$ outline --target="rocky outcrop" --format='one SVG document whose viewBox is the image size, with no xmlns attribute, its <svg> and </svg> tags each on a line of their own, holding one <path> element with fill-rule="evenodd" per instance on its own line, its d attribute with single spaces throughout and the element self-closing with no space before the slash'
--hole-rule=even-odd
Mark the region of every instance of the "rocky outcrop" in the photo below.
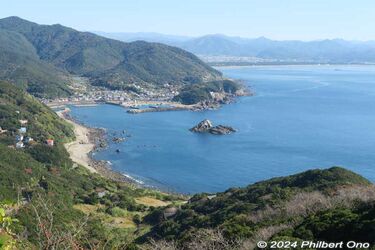
<svg viewBox="0 0 375 250">
<path fill-rule="evenodd" d="M 115 143 L 120 143 L 126 140 L 124 139 L 126 138 L 119 137 L 115 137 L 111 139 L 113 140 L 112 141 Z"/>
<path fill-rule="evenodd" d="M 232 133 L 237 131 L 235 129 L 229 126 L 220 125 L 216 126 L 213 126 L 212 122 L 210 120 L 206 119 L 205 119 L 192 128 L 191 127 L 190 131 L 200 133 L 209 133 L 217 135 L 223 135 Z"/>
<path fill-rule="evenodd" d="M 229 126 L 217 125 L 219 126 L 216 126 L 212 128 L 208 131 L 209 133 L 219 135 L 230 134 L 234 132 L 235 132 L 237 131 L 233 128 Z"/>
<path fill-rule="evenodd" d="M 177 213 L 180 210 L 176 207 L 168 207 L 170 208 L 166 208 L 163 213 L 164 217 L 165 220 L 171 217 L 174 217 Z"/>
<path fill-rule="evenodd" d="M 210 120 L 206 119 L 202 121 L 192 128 L 191 127 L 190 131 L 195 132 L 208 132 L 208 130 L 210 130 L 213 126 Z"/>
</svg>

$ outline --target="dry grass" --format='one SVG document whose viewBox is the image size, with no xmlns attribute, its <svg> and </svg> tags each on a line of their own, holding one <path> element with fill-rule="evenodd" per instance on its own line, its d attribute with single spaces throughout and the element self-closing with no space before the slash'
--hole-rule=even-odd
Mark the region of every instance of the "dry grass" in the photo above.
<svg viewBox="0 0 375 250">
<path fill-rule="evenodd" d="M 77 204 L 72 207 L 74 208 L 84 213 L 84 214 L 88 214 L 97 213 L 97 209 L 101 207 L 103 205 L 98 205 L 82 204 Z"/>
<path fill-rule="evenodd" d="M 247 219 L 255 224 L 267 219 L 279 217 L 290 218 L 300 216 L 304 217 L 312 213 L 332 208 L 337 206 L 341 206 L 350 208 L 354 205 L 356 201 L 360 201 L 364 202 L 375 201 L 375 186 L 371 185 L 372 186 L 355 186 L 341 187 L 328 196 L 318 191 L 297 193 L 294 197 L 277 207 L 266 206 L 266 208 L 257 211 L 249 215 Z"/>
<path fill-rule="evenodd" d="M 110 217 L 104 222 L 108 225 L 107 226 L 118 228 L 127 229 L 132 228 L 136 228 L 137 226 L 132 220 L 132 219 L 125 217 Z"/>
<path fill-rule="evenodd" d="M 117 217 L 101 212 L 97 212 L 98 208 L 100 208 L 104 206 L 99 204 L 97 205 L 83 204 L 76 204 L 78 205 L 74 205 L 74 208 L 81 211 L 87 215 L 95 215 L 96 217 L 101 219 L 108 227 L 117 228 L 127 229 L 131 228 L 135 228 L 138 226 L 132 221 L 132 216 Z"/>
<path fill-rule="evenodd" d="M 239 249 L 241 242 L 236 240 L 231 241 L 226 239 L 225 238 L 221 230 L 203 229 L 198 232 L 194 234 L 192 238 L 187 242 L 180 246 L 174 241 L 170 241 L 162 240 L 156 241 L 152 239 L 150 240 L 149 244 L 145 245 L 140 248 L 143 250 L 232 250 Z"/>
<path fill-rule="evenodd" d="M 140 197 L 135 199 L 136 201 L 136 203 L 141 204 L 147 206 L 159 207 L 166 206 L 170 204 L 170 202 L 168 202 L 162 201 L 152 197 L 148 197 L 146 196 L 144 197 Z"/>
<path fill-rule="evenodd" d="M 287 201 L 281 206 L 276 208 L 268 206 L 266 208 L 249 215 L 247 219 L 254 223 L 258 223 L 265 220 L 276 219 L 282 217 L 285 219 L 291 218 L 295 218 L 294 222 L 288 224 L 284 224 L 273 226 L 273 225 L 265 227 L 259 229 L 252 238 L 243 241 L 243 246 L 239 249 L 252 249 L 256 246 L 256 242 L 260 240 L 266 241 L 274 235 L 284 229 L 293 227 L 299 223 L 298 218 L 305 217 L 312 214 L 339 206 L 350 208 L 354 206 L 357 201 L 366 202 L 375 201 L 375 185 L 369 186 L 348 186 L 339 188 L 328 196 L 318 191 L 310 192 L 302 192 L 295 195 L 291 200 Z"/>
</svg>

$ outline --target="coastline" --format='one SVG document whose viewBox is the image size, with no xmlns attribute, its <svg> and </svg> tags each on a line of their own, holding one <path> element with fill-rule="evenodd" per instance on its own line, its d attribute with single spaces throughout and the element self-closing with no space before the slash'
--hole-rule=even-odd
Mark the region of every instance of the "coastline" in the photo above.
<svg viewBox="0 0 375 250">
<path fill-rule="evenodd" d="M 60 102 L 54 102 L 46 103 L 47 106 L 53 109 L 60 108 L 64 108 L 64 110 L 55 112 L 61 113 L 66 112 L 66 105 L 72 105 L 80 107 L 90 107 L 105 104 L 113 105 L 122 107 L 129 110 L 126 111 L 131 114 L 136 114 L 152 112 L 180 111 L 200 111 L 218 109 L 223 104 L 228 104 L 234 101 L 232 100 L 226 103 L 216 102 L 202 102 L 195 104 L 187 105 L 189 104 L 182 104 L 177 102 L 167 101 L 147 101 L 144 100 L 140 101 L 127 101 L 129 102 L 113 101 L 99 102 L 93 101 L 89 103 L 85 101 L 78 101 L 70 102 L 72 101 Z M 141 106 L 154 106 L 156 107 L 140 108 L 134 108 Z M 243 96 L 244 95 L 239 95 L 235 97 Z M 164 108 L 163 105 L 169 106 Z M 67 120 L 72 121 L 70 118 Z M 159 108 L 158 105 L 162 105 Z M 65 119 L 67 117 L 61 117 Z M 230 98 L 234 99 L 233 97 Z M 76 123 L 75 121 L 72 122 Z"/>
<path fill-rule="evenodd" d="M 96 145 L 90 141 L 89 137 L 90 129 L 72 121 L 71 119 L 67 119 L 66 115 L 69 111 L 69 109 L 64 109 L 66 110 L 56 112 L 60 117 L 73 126 L 76 139 L 75 140 L 64 145 L 70 155 L 70 158 L 75 162 L 81 165 L 87 169 L 92 173 L 97 173 L 97 170 L 91 166 L 91 160 L 89 157 L 89 153 L 93 151 Z"/>
<path fill-rule="evenodd" d="M 357 66 L 361 67 L 366 66 L 375 66 L 375 64 L 358 64 L 355 63 L 351 64 L 338 64 L 320 63 L 312 64 L 314 63 L 298 64 L 294 64 L 290 63 L 292 64 L 248 64 L 238 65 L 234 64 L 222 65 L 211 65 L 213 68 L 218 69 L 227 69 L 246 68 L 250 68 L 275 67 L 284 67 L 282 68 L 291 67 L 299 67 L 310 66 L 325 67 L 329 66 L 333 67 L 342 66 Z"/>
<path fill-rule="evenodd" d="M 99 161 L 92 158 L 92 153 L 105 147 L 105 141 L 104 137 L 105 131 L 99 128 L 90 128 L 79 123 L 72 119 L 69 115 L 70 109 L 66 108 L 63 110 L 55 112 L 63 119 L 74 127 L 74 131 L 76 138 L 73 142 L 69 142 L 64 145 L 68 152 L 72 161 L 86 168 L 89 172 L 98 174 L 106 178 L 117 181 L 124 182 L 130 184 L 139 185 L 134 179 L 118 172 L 112 170 L 109 165 L 106 161 Z"/>
</svg>

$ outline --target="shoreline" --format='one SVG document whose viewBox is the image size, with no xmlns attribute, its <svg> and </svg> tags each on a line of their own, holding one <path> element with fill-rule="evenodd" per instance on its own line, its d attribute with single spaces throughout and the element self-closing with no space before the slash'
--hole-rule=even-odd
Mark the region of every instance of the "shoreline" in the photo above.
<svg viewBox="0 0 375 250">
<path fill-rule="evenodd" d="M 67 118 L 67 114 L 70 110 L 66 108 L 65 110 L 56 112 L 60 117 L 73 126 L 74 130 L 75 137 L 76 137 L 74 141 L 66 143 L 64 145 L 73 161 L 81 165 L 87 169 L 92 173 L 97 173 L 97 170 L 91 166 L 91 161 L 89 157 L 89 153 L 93 151 L 96 145 L 90 141 L 89 137 L 90 129 L 79 124 Z"/>
<path fill-rule="evenodd" d="M 248 64 L 238 65 L 234 64 L 222 65 L 212 65 L 213 68 L 217 69 L 246 68 L 266 67 L 297 67 L 302 66 L 300 67 L 307 66 L 313 66 L 322 67 L 333 66 L 331 67 L 340 66 L 360 66 L 358 67 L 367 66 L 375 66 L 375 64 L 325 64 L 323 63 L 319 64 L 315 64 L 308 63 L 304 64 Z"/>
<path fill-rule="evenodd" d="M 104 149 L 107 147 L 108 140 L 106 138 L 106 133 L 104 129 L 100 128 L 93 128 L 86 126 L 75 120 L 69 115 L 70 109 L 65 107 L 65 109 L 63 110 L 56 111 L 59 117 L 63 119 L 73 126 L 76 137 L 74 141 L 66 143 L 64 144 L 73 162 L 80 165 L 89 171 L 94 174 L 98 174 L 103 177 L 114 181 L 121 182 L 136 188 L 141 188 L 158 191 L 164 193 L 176 195 L 181 195 L 185 196 L 190 194 L 177 192 L 175 190 L 167 188 L 165 189 L 155 186 L 150 186 L 130 175 L 116 171 L 111 168 L 111 163 L 103 160 L 95 160 L 92 155 L 94 153 Z M 86 137 L 82 144 L 78 137 L 76 131 Z M 81 163 L 76 161 L 78 155 L 78 160 L 84 160 Z M 85 149 L 83 153 L 81 148 Z"/>
<path fill-rule="evenodd" d="M 57 102 L 46 103 L 47 106 L 53 109 L 64 109 L 56 111 L 58 114 L 66 112 L 67 105 L 71 105 L 79 107 L 93 107 L 105 104 L 118 106 L 127 109 L 127 113 L 134 114 L 146 113 L 153 112 L 181 111 L 194 111 L 192 112 L 200 111 L 217 109 L 224 104 L 228 104 L 233 102 L 233 100 L 226 103 L 214 102 L 208 103 L 200 102 L 202 103 L 192 104 L 188 105 L 170 101 L 127 101 L 129 102 L 111 101 L 101 102 L 93 101 L 89 103 L 86 101 L 70 101 L 55 103 Z M 142 106 L 150 106 L 143 108 L 137 108 Z M 67 119 L 71 122 L 73 120 Z M 241 95 L 235 97 L 241 97 Z M 67 117 L 61 117 L 65 119 Z M 162 106 L 166 105 L 167 107 Z"/>
<path fill-rule="evenodd" d="M 91 173 L 95 173 L 109 179 L 139 186 L 140 185 L 137 181 L 132 178 L 111 169 L 108 162 L 93 159 L 92 154 L 97 151 L 101 149 L 105 148 L 106 144 L 104 137 L 105 133 L 104 129 L 96 128 L 91 128 L 83 125 L 79 123 L 73 119 L 69 116 L 70 108 L 64 108 L 66 109 L 56 112 L 58 116 L 73 126 L 76 138 L 74 141 L 66 143 L 64 145 L 68 152 L 72 161 L 82 166 L 86 169 Z"/>
</svg>

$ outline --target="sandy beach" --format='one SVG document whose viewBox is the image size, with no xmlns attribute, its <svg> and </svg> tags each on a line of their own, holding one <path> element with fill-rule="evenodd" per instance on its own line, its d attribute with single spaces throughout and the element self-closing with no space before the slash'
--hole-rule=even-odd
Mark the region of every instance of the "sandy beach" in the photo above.
<svg viewBox="0 0 375 250">
<path fill-rule="evenodd" d="M 96 150 L 97 145 L 96 141 L 101 142 L 105 139 L 100 139 L 102 135 L 102 131 L 94 128 L 89 128 L 79 124 L 68 118 L 68 117 L 65 115 L 71 111 L 67 108 L 64 110 L 56 112 L 59 116 L 74 126 L 74 131 L 76 138 L 74 141 L 64 144 L 72 160 L 73 161 L 78 164 L 81 165 L 93 173 L 97 173 L 104 177 L 108 178 L 112 180 L 123 182 L 134 185 L 140 184 L 128 177 L 127 176 L 112 170 L 105 161 L 100 161 L 92 159 L 89 152 Z"/>
<path fill-rule="evenodd" d="M 56 112 L 58 115 L 74 126 L 74 131 L 76 138 L 76 140 L 65 144 L 65 146 L 70 155 L 70 158 L 75 162 L 83 166 L 93 173 L 97 173 L 97 170 L 91 166 L 92 162 L 88 154 L 95 149 L 95 144 L 90 141 L 89 137 L 90 129 L 65 118 L 64 112 L 70 112 L 67 108 L 65 110 Z"/>
</svg>

